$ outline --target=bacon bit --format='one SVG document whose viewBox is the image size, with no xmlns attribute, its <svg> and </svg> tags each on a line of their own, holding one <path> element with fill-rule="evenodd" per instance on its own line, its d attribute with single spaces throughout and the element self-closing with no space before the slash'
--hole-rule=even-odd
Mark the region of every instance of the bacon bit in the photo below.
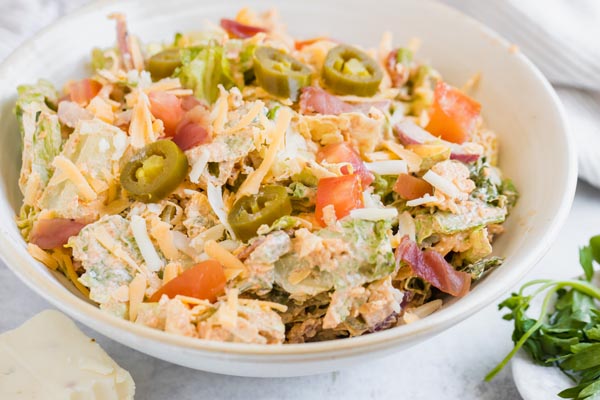
<svg viewBox="0 0 600 400">
<path fill-rule="evenodd" d="M 208 142 L 211 138 L 210 125 L 210 113 L 206 105 L 200 104 L 188 111 L 177 127 L 173 141 L 184 151 Z"/>
<path fill-rule="evenodd" d="M 148 98 L 150 102 L 150 110 L 153 116 L 163 122 L 166 136 L 172 136 L 176 134 L 176 130 L 183 118 L 185 113 L 182 107 L 181 100 L 176 96 L 167 92 L 157 91 L 148 93 Z"/>
<path fill-rule="evenodd" d="M 441 291 L 457 297 L 463 297 L 469 292 L 471 283 L 471 277 L 468 273 L 457 271 L 438 253 L 432 250 L 422 251 L 416 243 L 405 236 L 400 243 L 396 250 L 395 254 L 397 263 L 404 262 L 410 266 L 414 274 L 420 277 Z"/>
<path fill-rule="evenodd" d="M 232 37 L 242 39 L 251 37 L 259 33 L 265 33 L 268 31 L 264 28 L 243 24 L 234 20 L 230 19 L 221 19 L 220 24 L 223 29 Z"/>
<path fill-rule="evenodd" d="M 128 41 L 128 32 L 127 28 L 126 19 L 124 15 L 120 13 L 114 13 L 109 15 L 109 19 L 114 19 L 116 22 L 117 42 L 121 55 L 123 66 L 127 71 L 133 69 L 133 62 L 131 52 Z"/>
<path fill-rule="evenodd" d="M 260 245 L 266 241 L 266 237 L 265 236 L 261 236 L 253 240 L 251 244 L 244 247 L 237 255 L 238 259 L 242 261 L 246 260 L 255 249 Z"/>
<path fill-rule="evenodd" d="M 433 187 L 429 183 L 424 180 L 420 178 L 415 177 L 409 174 L 400 174 L 394 186 L 393 190 L 400 195 L 400 197 L 406 200 L 412 200 L 423 197 L 427 194 L 433 195 Z"/>
<path fill-rule="evenodd" d="M 194 96 L 190 95 L 188 96 L 181 97 L 181 108 L 185 111 L 189 111 L 195 107 L 204 104 Z"/>
<path fill-rule="evenodd" d="M 73 219 L 57 218 L 51 219 L 41 219 L 36 221 L 33 225 L 30 238 L 30 242 L 45 250 L 59 248 L 66 244 L 71 236 L 77 235 L 86 224 Z"/>
<path fill-rule="evenodd" d="M 363 102 L 356 104 L 352 104 L 344 101 L 322 89 L 317 87 L 310 86 L 303 88 L 299 103 L 299 112 L 302 114 L 312 114 L 314 113 L 330 115 L 338 115 L 343 113 L 358 112 L 366 114 L 374 107 L 383 111 L 389 108 L 391 102 L 388 100 L 379 101 Z"/>
</svg>

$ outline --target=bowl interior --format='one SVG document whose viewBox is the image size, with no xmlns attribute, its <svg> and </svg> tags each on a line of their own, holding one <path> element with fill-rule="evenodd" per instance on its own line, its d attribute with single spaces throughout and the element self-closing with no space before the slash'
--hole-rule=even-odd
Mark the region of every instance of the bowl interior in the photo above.
<svg viewBox="0 0 600 400">
<path fill-rule="evenodd" d="M 448 302 L 441 311 L 415 324 L 357 339 L 356 343 L 407 337 L 419 331 L 441 329 L 473 313 L 502 294 L 532 267 L 548 247 L 567 214 L 574 192 L 576 169 L 573 146 L 568 137 L 561 109 L 556 96 L 545 79 L 519 52 L 477 23 L 444 6 L 426 1 L 382 1 L 370 4 L 367 11 L 362 1 L 257 1 L 199 2 L 192 0 L 172 0 L 168 2 L 155 1 L 100 2 L 64 19 L 23 46 L 5 62 L 0 71 L 0 209 L 1 231 L 0 253 L 9 266 L 32 287 L 45 286 L 43 295 L 63 309 L 106 333 L 108 328 L 103 329 L 92 322 L 101 313 L 67 293 L 71 288 L 27 255 L 25 245 L 13 221 L 22 200 L 17 183 L 20 164 L 20 138 L 12 112 L 17 85 L 47 78 L 58 86 L 75 77 L 84 77 L 91 48 L 111 46 L 114 42 L 114 23 L 104 17 L 111 12 L 118 11 L 127 14 L 130 31 L 146 41 L 171 41 L 175 31 L 199 30 L 208 20 L 216 23 L 221 17 L 234 15 L 242 7 L 250 5 L 258 9 L 266 9 L 276 4 L 291 33 L 303 39 L 325 34 L 344 41 L 371 47 L 377 47 L 384 29 L 393 32 L 395 45 L 403 45 L 416 36 L 422 44 L 417 56 L 431 63 L 451 83 L 459 87 L 476 73 L 481 73 L 481 80 L 473 95 L 482 105 L 487 125 L 499 134 L 501 150 L 500 166 L 505 174 L 513 179 L 522 196 L 506 224 L 506 232 L 494 243 L 494 254 L 506 257 L 506 263 L 479 282 L 467 297 Z M 143 332 L 137 327 L 121 324 L 111 317 L 102 317 L 103 323 L 111 324 L 116 329 Z M 183 338 L 171 339 L 189 345 Z M 204 342 L 193 346 L 213 346 Z"/>
</svg>

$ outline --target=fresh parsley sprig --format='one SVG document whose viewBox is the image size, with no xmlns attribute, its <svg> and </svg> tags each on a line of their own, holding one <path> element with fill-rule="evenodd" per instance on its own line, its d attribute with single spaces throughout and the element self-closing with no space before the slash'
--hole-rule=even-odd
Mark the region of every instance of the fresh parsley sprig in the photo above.
<svg viewBox="0 0 600 400">
<path fill-rule="evenodd" d="M 523 285 L 518 292 L 513 294 L 499 305 L 499 309 L 507 308 L 511 311 L 502 318 L 514 321 L 514 331 L 512 337 L 515 344 L 512 350 L 485 378 L 488 382 L 506 365 L 519 349 L 523 348 L 537 363 L 549 366 L 557 366 L 576 382 L 576 386 L 565 390 L 558 395 L 564 398 L 595 400 L 600 399 L 600 310 L 597 304 L 600 299 L 600 288 L 591 283 L 594 272 L 594 261 L 600 264 L 600 234 L 591 238 L 589 244 L 579 249 L 579 259 L 585 275 L 585 280 L 534 280 Z M 528 318 L 527 311 L 533 298 L 544 294 L 540 313 L 537 319 Z"/>
</svg>

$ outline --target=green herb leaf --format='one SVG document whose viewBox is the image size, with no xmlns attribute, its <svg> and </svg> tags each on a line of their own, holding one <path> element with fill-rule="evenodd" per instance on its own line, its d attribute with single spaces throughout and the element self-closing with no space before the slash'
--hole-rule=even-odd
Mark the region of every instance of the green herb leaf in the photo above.
<svg viewBox="0 0 600 400">
<path fill-rule="evenodd" d="M 591 280 L 593 276 L 593 257 L 592 248 L 589 246 L 585 246 L 580 248 L 579 253 L 579 261 L 584 271 L 587 282 Z"/>
</svg>

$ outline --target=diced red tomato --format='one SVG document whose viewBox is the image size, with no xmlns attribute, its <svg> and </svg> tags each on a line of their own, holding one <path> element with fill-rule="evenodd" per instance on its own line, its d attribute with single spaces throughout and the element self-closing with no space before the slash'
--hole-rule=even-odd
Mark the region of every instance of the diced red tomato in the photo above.
<svg viewBox="0 0 600 400">
<path fill-rule="evenodd" d="M 435 89 L 434 101 L 430 115 L 430 121 L 426 128 L 430 132 L 435 136 L 439 136 L 445 140 L 456 143 L 462 143 L 468 139 L 475 129 L 480 115 L 481 105 L 471 98 L 457 89 L 439 80 Z"/>
<path fill-rule="evenodd" d="M 148 96 L 150 103 L 150 110 L 153 116 L 162 121 L 165 129 L 165 134 L 168 136 L 174 136 L 178 125 L 186 114 L 182 107 L 180 98 L 170 93 L 156 91 L 158 92 L 150 92 Z"/>
<path fill-rule="evenodd" d="M 235 38 L 248 38 L 253 36 L 261 32 L 268 32 L 264 28 L 243 24 L 231 19 L 221 19 L 220 24 L 223 29 L 228 32 L 229 35 Z"/>
<path fill-rule="evenodd" d="M 30 236 L 30 242 L 45 250 L 59 248 L 66 244 L 67 244 L 69 238 L 78 234 L 85 225 L 85 224 L 72 219 L 60 218 L 54 218 L 50 219 L 40 219 L 35 222 L 32 228 Z"/>
<path fill-rule="evenodd" d="M 319 36 L 321 37 L 317 37 L 309 39 L 299 41 L 295 41 L 294 45 L 296 50 L 300 50 L 304 47 L 309 46 L 317 42 L 325 40 L 333 41 L 333 40 L 329 38 L 324 36 Z"/>
<path fill-rule="evenodd" d="M 465 272 L 457 271 L 446 261 L 442 255 L 432 250 L 422 251 L 417 244 L 406 236 L 402 240 L 396 250 L 395 254 L 397 263 L 403 262 L 409 265 L 412 269 L 413 273 L 440 290 L 453 296 L 461 297 L 465 295 L 469 292 L 471 283 L 471 275 Z"/>
<path fill-rule="evenodd" d="M 317 154 L 317 161 L 319 162 L 326 161 L 330 163 L 341 163 L 345 162 L 351 164 L 353 171 L 345 170 L 341 170 L 345 174 L 349 174 L 351 173 L 356 174 L 360 177 L 363 189 L 365 188 L 373 182 L 374 176 L 367 168 L 359 154 L 347 143 L 336 143 L 327 145 L 319 150 Z"/>
<path fill-rule="evenodd" d="M 166 295 L 170 298 L 180 295 L 208 300 L 212 302 L 216 301 L 217 297 L 224 292 L 224 288 L 226 283 L 226 279 L 223 268 L 220 263 L 214 260 L 206 260 L 186 270 L 180 275 L 168 282 L 157 291 L 150 299 L 151 303 L 159 301 L 162 295 Z"/>
<path fill-rule="evenodd" d="M 333 205 L 337 219 L 341 219 L 349 214 L 351 210 L 363 207 L 362 189 L 359 175 L 352 174 L 338 177 L 323 178 L 319 180 L 317 188 L 316 199 L 316 208 L 315 217 L 324 227 L 323 214 L 323 208 L 329 205 Z"/>
<path fill-rule="evenodd" d="M 98 94 L 102 87 L 102 84 L 92 79 L 87 78 L 77 81 L 72 81 L 67 84 L 67 89 L 70 100 L 79 104 L 85 106 Z"/>
<path fill-rule="evenodd" d="M 433 194 L 433 187 L 427 182 L 421 178 L 415 177 L 409 174 L 400 174 L 394 186 L 393 190 L 400 195 L 400 197 L 406 200 L 413 200 L 422 197 L 426 194 Z"/>
</svg>

